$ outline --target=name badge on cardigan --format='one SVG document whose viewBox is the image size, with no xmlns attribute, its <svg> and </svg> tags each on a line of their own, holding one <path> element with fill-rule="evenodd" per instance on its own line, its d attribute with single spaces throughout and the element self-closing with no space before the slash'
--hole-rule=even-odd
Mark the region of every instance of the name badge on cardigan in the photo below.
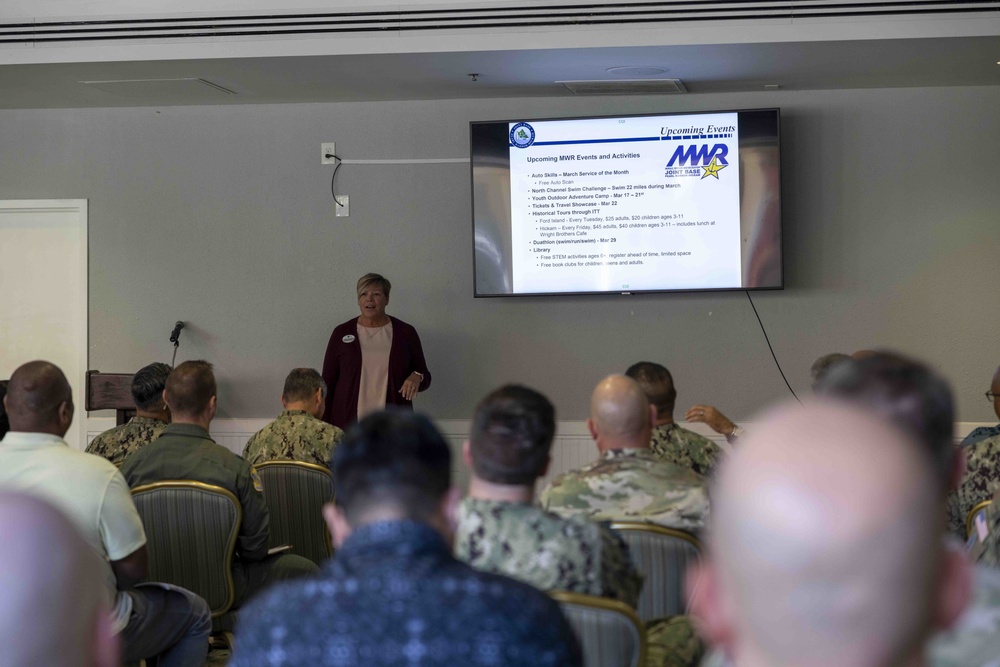
<svg viewBox="0 0 1000 667">
<path fill-rule="evenodd" d="M 350 343 L 355 342 L 356 338 L 353 334 L 348 334 L 343 337 L 342 340 L 345 343 Z"/>
</svg>

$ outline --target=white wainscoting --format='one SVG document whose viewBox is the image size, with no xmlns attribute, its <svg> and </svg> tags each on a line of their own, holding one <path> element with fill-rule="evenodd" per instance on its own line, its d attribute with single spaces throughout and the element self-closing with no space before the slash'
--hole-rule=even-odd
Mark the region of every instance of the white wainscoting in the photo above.
<svg viewBox="0 0 1000 667">
<path fill-rule="evenodd" d="M 553 477 L 596 460 L 597 450 L 584 421 L 562 421 L 557 423 L 557 433 L 553 444 L 552 459 L 548 475 L 539 481 L 539 490 Z M 218 419 L 213 422 L 211 433 L 216 442 L 240 456 L 248 438 L 269 423 L 270 419 Z M 462 444 L 468 436 L 470 424 L 468 420 L 440 420 L 435 423 L 453 448 L 453 471 L 455 482 L 465 489 L 470 474 L 461 455 Z M 86 424 L 88 444 L 96 435 L 115 426 L 115 418 L 88 418 Z M 701 423 L 683 423 L 684 427 L 710 438 L 728 451 L 729 446 L 724 437 L 713 432 Z M 956 444 L 975 427 L 995 425 L 991 423 L 960 422 L 955 425 L 954 436 Z M 745 428 L 752 431 L 752 423 L 742 423 Z"/>
</svg>

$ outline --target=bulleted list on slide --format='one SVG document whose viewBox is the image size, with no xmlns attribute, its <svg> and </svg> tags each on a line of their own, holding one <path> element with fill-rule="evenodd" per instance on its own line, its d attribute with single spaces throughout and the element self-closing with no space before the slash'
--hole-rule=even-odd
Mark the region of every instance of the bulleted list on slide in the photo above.
<svg viewBox="0 0 1000 667">
<path fill-rule="evenodd" d="M 612 291 L 741 287 L 741 258 L 737 113 L 662 117 L 640 117 L 510 123 L 510 167 L 513 291 L 517 292 Z"/>
</svg>

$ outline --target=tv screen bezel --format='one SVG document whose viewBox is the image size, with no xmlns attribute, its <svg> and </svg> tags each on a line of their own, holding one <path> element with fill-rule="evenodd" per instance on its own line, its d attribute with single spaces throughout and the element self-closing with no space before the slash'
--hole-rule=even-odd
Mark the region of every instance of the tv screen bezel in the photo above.
<svg viewBox="0 0 1000 667">
<path fill-rule="evenodd" d="M 656 112 L 527 118 L 469 121 L 469 151 L 470 195 L 473 251 L 473 298 L 561 297 L 572 296 L 633 296 L 653 294 L 674 294 L 716 292 L 779 291 L 785 289 L 785 242 L 783 194 L 784 190 L 781 142 L 781 107 L 766 107 L 760 108 L 720 109 L 674 112 Z M 475 165 L 472 126 L 477 125 L 543 122 L 556 121 L 668 116 L 703 115 L 730 113 L 756 113 L 772 111 L 775 115 L 776 134 L 775 139 L 778 155 L 779 170 L 778 179 L 778 224 L 779 228 L 780 276 L 779 284 L 775 286 L 743 287 L 630 290 L 539 292 L 479 293 L 476 265 Z"/>
</svg>

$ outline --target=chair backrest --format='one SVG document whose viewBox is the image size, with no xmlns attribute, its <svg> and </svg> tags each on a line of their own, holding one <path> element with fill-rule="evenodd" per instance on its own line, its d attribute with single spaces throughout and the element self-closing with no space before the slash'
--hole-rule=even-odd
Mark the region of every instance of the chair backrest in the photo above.
<svg viewBox="0 0 1000 667">
<path fill-rule="evenodd" d="M 973 533 L 973 524 L 976 514 L 992 505 L 992 499 L 987 499 L 980 502 L 973 506 L 967 515 L 966 522 L 966 538 L 970 537 Z"/>
<path fill-rule="evenodd" d="M 689 564 L 700 558 L 701 546 L 697 538 L 689 533 L 652 524 L 632 522 L 612 522 L 611 527 L 618 531 L 628 546 L 634 563 L 645 577 L 637 609 L 639 617 L 645 621 L 686 613 L 685 576 Z"/>
<path fill-rule="evenodd" d="M 163 481 L 136 487 L 132 490 L 133 500 L 142 519 L 147 538 L 150 580 L 172 584 L 188 589 L 206 600 L 214 617 L 223 616 L 232 605 L 235 593 L 231 566 L 242 518 L 242 510 L 238 499 L 225 488 L 192 481 Z"/>
<path fill-rule="evenodd" d="M 291 553 L 305 557 L 320 565 L 332 555 L 332 542 L 322 515 L 323 505 L 334 500 L 334 482 L 332 474 L 326 467 L 315 464 L 295 461 L 269 461 L 255 466 L 263 486 L 265 499 L 270 515 L 270 548 L 292 544 Z"/>
<path fill-rule="evenodd" d="M 576 634 L 582 648 L 585 667 L 643 667 L 646 661 L 646 633 L 643 625 L 633 609 L 624 603 L 613 599 L 560 591 L 553 591 L 548 594 L 559 602 L 563 612 Z"/>
</svg>

